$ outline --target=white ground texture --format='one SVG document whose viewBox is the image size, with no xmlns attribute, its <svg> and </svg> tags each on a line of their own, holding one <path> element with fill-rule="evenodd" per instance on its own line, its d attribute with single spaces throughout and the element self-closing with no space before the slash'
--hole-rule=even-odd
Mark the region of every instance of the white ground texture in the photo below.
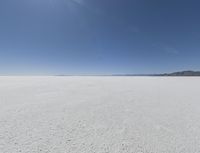
<svg viewBox="0 0 200 153">
<path fill-rule="evenodd" d="M 200 153 L 200 78 L 190 77 L 55 77 L 0 77 L 0 153 Z"/>
</svg>

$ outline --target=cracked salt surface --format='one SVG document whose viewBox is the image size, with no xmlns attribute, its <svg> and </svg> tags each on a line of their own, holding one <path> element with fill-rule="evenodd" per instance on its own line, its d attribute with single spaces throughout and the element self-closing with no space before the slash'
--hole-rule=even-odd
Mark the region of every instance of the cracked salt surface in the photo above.
<svg viewBox="0 0 200 153">
<path fill-rule="evenodd" d="M 100 153 L 195 153 L 200 152 L 200 78 L 196 77 L 112 77 L 0 77 L 0 153 Z"/>
</svg>

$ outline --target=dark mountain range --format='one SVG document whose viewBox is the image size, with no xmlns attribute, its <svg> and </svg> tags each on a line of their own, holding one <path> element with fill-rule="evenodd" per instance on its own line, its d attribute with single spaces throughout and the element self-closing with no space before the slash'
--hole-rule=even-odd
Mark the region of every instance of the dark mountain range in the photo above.
<svg viewBox="0 0 200 153">
<path fill-rule="evenodd" d="M 200 76 L 200 71 L 179 71 L 181 72 L 177 72 L 169 73 L 161 74 L 158 76 Z"/>
<path fill-rule="evenodd" d="M 200 76 L 200 71 L 192 71 L 188 70 L 190 71 L 182 71 L 170 73 L 156 74 L 116 74 L 112 76 Z"/>
<path fill-rule="evenodd" d="M 189 70 L 187 71 L 182 71 L 170 73 L 156 74 L 116 74 L 108 75 L 110 74 L 106 75 L 89 75 L 91 74 L 85 75 L 67 75 L 63 74 L 59 75 L 54 75 L 57 76 L 200 76 L 200 71 L 193 71 Z"/>
</svg>

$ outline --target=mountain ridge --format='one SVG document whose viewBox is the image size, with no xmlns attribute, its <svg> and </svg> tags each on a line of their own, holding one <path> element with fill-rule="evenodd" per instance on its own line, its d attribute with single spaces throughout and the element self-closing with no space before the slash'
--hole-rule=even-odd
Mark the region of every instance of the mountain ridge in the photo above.
<svg viewBox="0 0 200 153">
<path fill-rule="evenodd" d="M 196 71 L 189 70 L 185 71 L 181 71 L 170 73 L 166 73 L 160 75 L 167 76 L 200 76 L 200 71 Z"/>
<path fill-rule="evenodd" d="M 179 71 L 170 73 L 166 73 L 154 74 L 117 74 L 111 76 L 200 76 L 200 71 L 196 71 L 188 70 L 186 71 Z"/>
</svg>

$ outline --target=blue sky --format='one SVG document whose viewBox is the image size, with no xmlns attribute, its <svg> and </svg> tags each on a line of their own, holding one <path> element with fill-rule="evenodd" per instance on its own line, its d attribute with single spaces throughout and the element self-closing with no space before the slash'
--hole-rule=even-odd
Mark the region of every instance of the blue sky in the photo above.
<svg viewBox="0 0 200 153">
<path fill-rule="evenodd" d="M 9 74 L 36 74 L 44 75 L 53 74 L 106 74 L 141 73 L 158 73 L 185 70 L 200 70 L 200 17 L 200 2 L 197 0 L 16 0 L 0 0 L 0 74 L 6 75 Z"/>
</svg>

